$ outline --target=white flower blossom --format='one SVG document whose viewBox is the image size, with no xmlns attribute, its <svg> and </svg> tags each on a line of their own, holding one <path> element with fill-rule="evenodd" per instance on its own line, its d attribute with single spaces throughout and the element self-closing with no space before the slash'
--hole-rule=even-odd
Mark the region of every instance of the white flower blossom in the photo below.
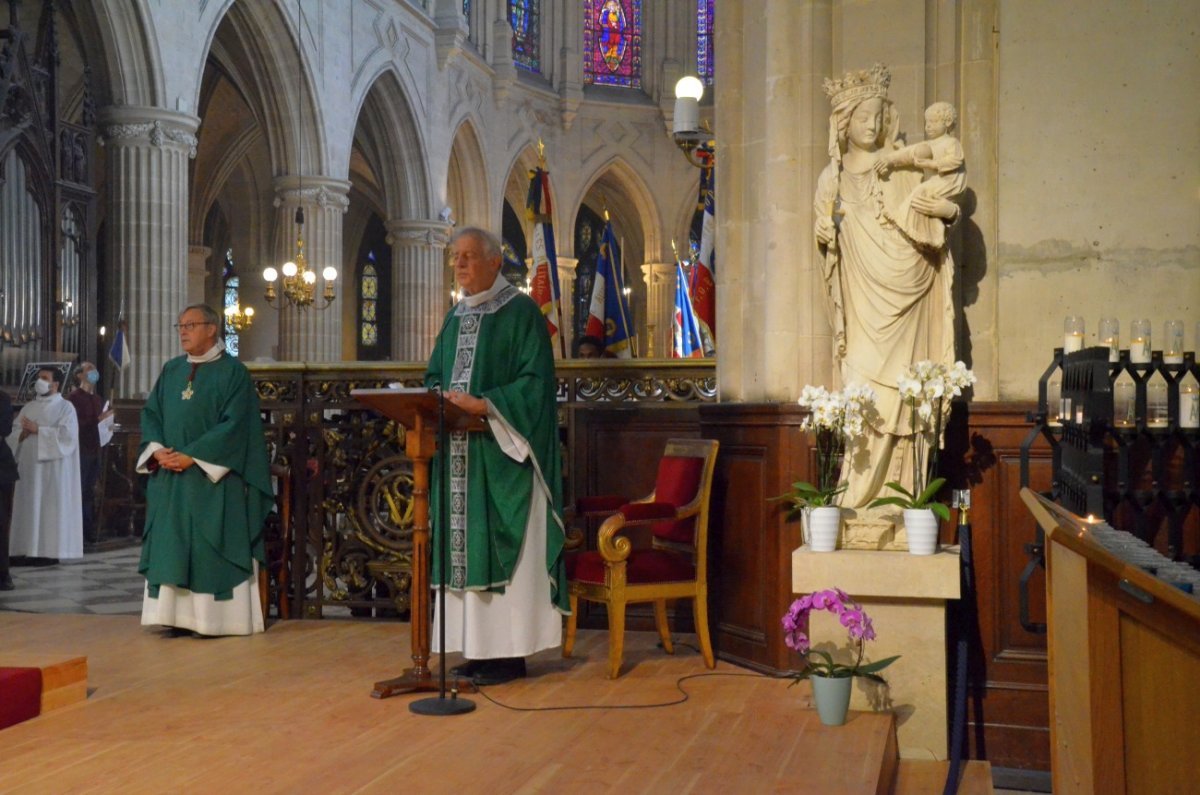
<svg viewBox="0 0 1200 795">
<path fill-rule="evenodd" d="M 922 392 L 922 383 L 914 378 L 901 378 L 898 382 L 898 387 L 901 398 L 906 399 L 913 399 L 919 397 Z"/>
</svg>

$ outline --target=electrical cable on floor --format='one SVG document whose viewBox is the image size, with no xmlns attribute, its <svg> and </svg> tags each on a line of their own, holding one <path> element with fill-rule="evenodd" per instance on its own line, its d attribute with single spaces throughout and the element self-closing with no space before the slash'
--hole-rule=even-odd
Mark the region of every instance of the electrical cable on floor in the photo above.
<svg viewBox="0 0 1200 795">
<path fill-rule="evenodd" d="M 709 677 L 734 677 L 764 679 L 783 679 L 792 678 L 790 673 L 774 674 L 751 672 L 742 673 L 726 672 L 703 672 L 679 677 L 675 682 L 675 687 L 683 695 L 675 700 L 643 704 L 589 704 L 534 707 L 521 707 L 504 703 L 490 696 L 486 691 L 487 686 L 476 685 L 478 694 L 497 706 L 511 711 L 524 712 L 610 710 L 629 710 L 662 708 L 680 705 L 688 701 L 691 695 L 683 688 L 683 683 L 688 680 Z M 675 644 L 690 648 L 695 648 L 684 644 Z"/>
</svg>

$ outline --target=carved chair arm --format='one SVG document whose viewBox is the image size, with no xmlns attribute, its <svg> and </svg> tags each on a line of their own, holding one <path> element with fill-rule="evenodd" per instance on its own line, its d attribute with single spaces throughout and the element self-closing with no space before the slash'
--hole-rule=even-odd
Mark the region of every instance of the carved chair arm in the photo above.
<svg viewBox="0 0 1200 795">
<path fill-rule="evenodd" d="M 610 563 L 622 562 L 627 559 L 632 549 L 632 544 L 629 539 L 619 534 L 626 528 L 678 518 L 678 507 L 668 503 L 646 502 L 624 504 L 618 512 L 609 517 L 601 526 L 598 533 L 598 548 L 604 560 Z"/>
</svg>

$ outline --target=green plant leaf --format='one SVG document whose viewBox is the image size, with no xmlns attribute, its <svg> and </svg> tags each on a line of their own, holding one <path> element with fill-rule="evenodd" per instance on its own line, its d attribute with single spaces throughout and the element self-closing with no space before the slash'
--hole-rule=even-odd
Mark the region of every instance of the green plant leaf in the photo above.
<svg viewBox="0 0 1200 795">
<path fill-rule="evenodd" d="M 864 665 L 859 666 L 856 670 L 856 674 L 865 676 L 882 670 L 894 662 L 899 659 L 900 655 L 896 655 Z"/>
<path fill-rule="evenodd" d="M 948 508 L 945 504 L 938 502 L 932 502 L 927 507 L 932 510 L 934 514 L 944 521 L 948 521 L 952 518 Z"/>
<path fill-rule="evenodd" d="M 914 499 L 914 494 L 908 490 L 897 481 L 891 481 L 884 484 L 886 488 L 889 488 L 903 495 L 911 500 Z"/>
<path fill-rule="evenodd" d="M 933 480 L 919 496 L 914 499 L 914 507 L 926 507 L 927 503 L 935 496 L 945 483 L 947 479 L 939 477 Z"/>
<path fill-rule="evenodd" d="M 883 497 L 874 499 L 869 505 L 870 509 L 883 506 L 892 505 L 907 509 L 912 507 L 911 500 L 901 497 Z"/>
</svg>

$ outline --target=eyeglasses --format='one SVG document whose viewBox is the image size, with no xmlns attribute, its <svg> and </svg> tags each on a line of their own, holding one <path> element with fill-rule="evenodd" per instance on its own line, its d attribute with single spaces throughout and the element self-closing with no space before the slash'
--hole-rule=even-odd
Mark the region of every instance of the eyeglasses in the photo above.
<svg viewBox="0 0 1200 795">
<path fill-rule="evenodd" d="M 173 324 L 173 328 L 179 331 L 186 331 L 190 332 L 198 326 L 211 325 L 215 325 L 217 324 L 207 321 L 199 322 L 179 323 Z"/>
</svg>

